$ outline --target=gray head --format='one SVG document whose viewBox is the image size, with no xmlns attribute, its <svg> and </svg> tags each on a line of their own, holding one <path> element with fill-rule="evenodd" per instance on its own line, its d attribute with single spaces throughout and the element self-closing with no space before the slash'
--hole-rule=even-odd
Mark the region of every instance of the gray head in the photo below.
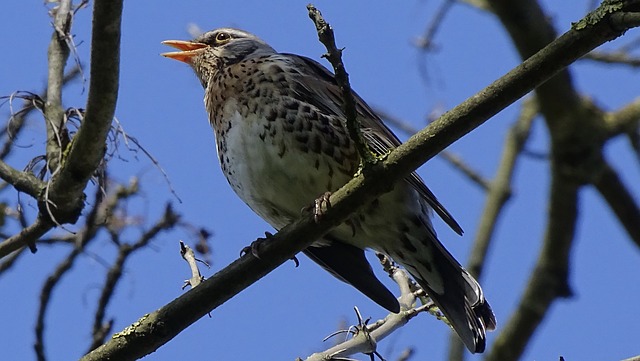
<svg viewBox="0 0 640 361">
<path fill-rule="evenodd" d="M 191 41 L 169 40 L 162 43 L 181 50 L 177 52 L 172 52 L 161 54 L 164 56 L 187 63 L 192 67 L 205 87 L 210 77 L 215 71 L 248 58 L 277 53 L 272 47 L 256 36 L 248 32 L 242 30 L 230 28 L 220 28 L 204 33 Z"/>
</svg>

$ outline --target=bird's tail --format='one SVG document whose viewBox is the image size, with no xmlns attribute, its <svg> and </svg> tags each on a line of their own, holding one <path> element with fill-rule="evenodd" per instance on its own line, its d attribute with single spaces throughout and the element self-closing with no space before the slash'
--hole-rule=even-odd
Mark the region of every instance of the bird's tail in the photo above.
<svg viewBox="0 0 640 361">
<path fill-rule="evenodd" d="M 395 260 L 406 268 L 416 281 L 426 292 L 447 318 L 458 335 L 469 350 L 473 353 L 480 353 L 484 351 L 486 344 L 486 331 L 496 329 L 496 319 L 490 306 L 484 297 L 482 289 L 478 283 L 453 257 L 442 245 L 433 234 L 427 241 L 419 242 L 428 248 L 417 252 L 389 255 Z"/>
</svg>

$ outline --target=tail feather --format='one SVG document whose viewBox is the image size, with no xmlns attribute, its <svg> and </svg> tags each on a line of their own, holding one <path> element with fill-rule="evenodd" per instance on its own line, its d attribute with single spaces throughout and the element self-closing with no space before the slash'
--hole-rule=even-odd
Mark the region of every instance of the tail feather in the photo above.
<svg viewBox="0 0 640 361">
<path fill-rule="evenodd" d="M 496 319 L 490 306 L 484 297 L 482 289 L 478 283 L 453 257 L 440 243 L 434 235 L 425 242 L 419 242 L 423 245 L 429 244 L 428 251 L 426 249 L 411 253 L 403 253 L 399 255 L 389 255 L 395 260 L 406 268 L 416 281 L 426 292 L 447 318 L 458 335 L 469 350 L 473 353 L 480 353 L 485 350 L 486 342 L 486 331 L 496 329 Z"/>
</svg>

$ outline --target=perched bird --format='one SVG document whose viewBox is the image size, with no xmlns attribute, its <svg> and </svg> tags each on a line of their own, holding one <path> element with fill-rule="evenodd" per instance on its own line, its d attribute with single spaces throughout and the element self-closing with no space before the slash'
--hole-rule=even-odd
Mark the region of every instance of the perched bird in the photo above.
<svg viewBox="0 0 640 361">
<path fill-rule="evenodd" d="M 359 168 L 360 157 L 347 132 L 341 94 L 332 73 L 315 61 L 302 56 L 278 52 L 253 34 L 238 29 L 220 28 L 203 34 L 192 41 L 169 40 L 162 43 L 180 50 L 161 55 L 187 63 L 192 67 L 205 90 L 204 103 L 216 136 L 218 156 L 222 170 L 234 191 L 251 209 L 276 229 L 282 228 L 300 216 L 300 211 L 321 195 L 336 190 L 348 182 Z M 387 255 L 406 268 L 441 310 L 471 352 L 483 352 L 486 344 L 485 331 L 495 328 L 496 320 L 479 284 L 454 258 L 439 241 L 430 220 L 433 209 L 459 235 L 463 231 L 417 174 L 413 173 L 388 192 L 377 199 L 304 251 L 306 255 L 341 280 L 350 284 L 389 311 L 398 312 L 400 308 L 397 299 L 375 276 L 364 254 L 364 249 L 370 248 Z M 374 152 L 383 154 L 400 145 L 400 141 L 362 99 L 354 93 L 364 138 Z"/>
</svg>

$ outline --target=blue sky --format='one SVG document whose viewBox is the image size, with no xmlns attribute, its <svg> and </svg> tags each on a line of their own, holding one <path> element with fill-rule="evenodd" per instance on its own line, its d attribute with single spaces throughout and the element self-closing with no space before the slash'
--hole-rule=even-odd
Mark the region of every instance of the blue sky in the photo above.
<svg viewBox="0 0 640 361">
<path fill-rule="evenodd" d="M 271 227 L 257 217 L 235 196 L 218 168 L 213 137 L 202 102 L 203 91 L 188 66 L 158 56 L 168 49 L 159 42 L 168 39 L 188 39 L 187 24 L 194 23 L 205 30 L 225 26 L 239 27 L 254 32 L 280 51 L 296 53 L 318 59 L 325 52 L 306 13 L 306 2 L 276 1 L 162 1 L 126 1 L 123 17 L 120 91 L 116 115 L 126 131 L 137 138 L 165 169 L 182 203 L 178 203 L 161 175 L 143 155 L 121 150 L 123 160 L 113 159 L 113 177 L 125 182 L 134 174 L 141 179 L 143 197 L 131 205 L 132 212 L 145 212 L 151 222 L 162 213 L 164 202 L 171 200 L 184 219 L 212 230 L 213 264 L 206 277 L 238 257 L 239 250 Z M 520 60 L 495 17 L 463 5 L 454 6 L 436 39 L 438 51 L 423 55 L 411 43 L 424 31 L 438 3 L 427 0 L 398 3 L 357 1 L 344 3 L 324 1 L 314 2 L 335 29 L 353 87 L 367 102 L 421 128 L 432 109 L 449 109 L 517 65 Z M 287 263 L 198 322 L 150 356 L 148 360 L 172 360 L 196 357 L 215 360 L 255 360 L 294 359 L 324 348 L 322 338 L 335 330 L 342 317 L 354 324 L 353 305 L 357 305 L 365 317 L 382 318 L 385 311 L 354 290 L 336 280 L 302 256 L 299 269 Z M 615 360 L 639 354 L 637 324 L 640 317 L 640 282 L 636 279 L 640 255 L 596 192 L 587 189 L 581 193 L 581 210 L 569 279 L 576 297 L 556 302 L 525 353 L 523 360 L 557 360 L 561 354 L 568 360 Z M 548 177 L 548 163 L 527 157 L 520 162 L 515 175 L 514 196 L 500 222 L 482 283 L 498 319 L 498 332 L 516 306 L 537 255 L 545 224 Z M 114 332 L 182 294 L 180 287 L 189 271 L 178 253 L 178 240 L 194 243 L 188 231 L 177 231 L 159 236 L 150 249 L 133 257 L 107 311 L 115 320 Z M 43 2 L 11 1 L 0 14 L 0 27 L 4 34 L 0 90 L 2 96 L 17 90 L 40 91 L 46 78 L 46 50 L 51 34 L 50 20 Z M 47 319 L 46 344 L 51 361 L 79 358 L 90 342 L 90 326 L 105 268 L 94 256 L 84 256 L 55 292 Z M 42 246 L 37 254 L 23 257 L 15 268 L 0 279 L 3 309 L 0 313 L 0 355 L 19 360 L 33 359 L 32 343 L 35 312 L 42 282 L 67 251 Z M 471 245 L 484 201 L 484 193 L 437 157 L 419 170 L 421 175 L 467 232 L 460 238 L 435 219 L 441 240 L 464 264 Z M 606 110 L 614 110 L 640 94 L 637 71 L 615 66 L 604 67 L 584 62 L 572 68 L 578 88 Z M 516 117 L 517 106 L 512 106 L 449 148 L 488 178 L 494 174 L 507 130 Z M 415 360 L 444 360 L 449 335 L 444 324 L 424 314 L 381 344 L 378 351 L 391 361 L 408 345 L 416 348 Z M 607 144 L 606 155 L 637 197 L 640 192 L 639 167 L 623 138 Z M 43 152 L 44 124 L 35 116 L 17 142 L 21 146 L 8 162 L 16 168 L 23 168 L 28 159 Z M 546 8 L 561 33 L 583 15 L 587 4 L 546 1 Z M 91 15 L 88 9 L 79 11 L 73 29 L 80 59 L 88 65 Z M 529 148 L 538 152 L 547 150 L 547 132 L 540 120 L 535 121 Z M 83 107 L 86 94 L 80 81 L 65 91 L 65 105 Z M 91 246 L 90 253 L 111 261 L 114 252 L 105 237 Z M 637 34 L 637 30 L 606 48 L 620 46 Z M 5 104 L 0 113 L 5 118 L 9 111 Z M 489 349 L 495 335 L 489 335 Z"/>
</svg>

